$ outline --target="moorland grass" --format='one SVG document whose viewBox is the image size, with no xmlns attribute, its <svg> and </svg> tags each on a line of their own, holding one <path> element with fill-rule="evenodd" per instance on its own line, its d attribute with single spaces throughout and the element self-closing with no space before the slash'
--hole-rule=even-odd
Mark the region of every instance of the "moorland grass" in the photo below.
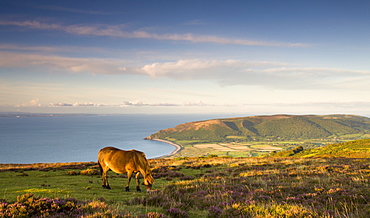
<svg viewBox="0 0 370 218">
<path fill-rule="evenodd" d="M 370 160 L 365 158 L 360 159 L 342 158 L 251 158 L 207 157 L 191 158 L 184 157 L 171 159 L 155 159 L 149 160 L 155 180 L 153 192 L 148 193 L 124 192 L 124 185 L 126 178 L 111 172 L 109 173 L 112 190 L 106 190 L 101 187 L 101 179 L 99 175 L 81 174 L 85 169 L 97 170 L 97 165 L 80 163 L 69 167 L 47 166 L 47 168 L 18 165 L 19 166 L 0 165 L 0 185 L 1 189 L 0 198 L 9 205 L 14 205 L 22 195 L 27 193 L 37 197 L 55 199 L 65 199 L 72 198 L 98 205 L 97 208 L 109 207 L 111 209 L 92 210 L 88 213 L 96 215 L 108 213 L 115 217 L 246 217 L 370 217 Z"/>
</svg>

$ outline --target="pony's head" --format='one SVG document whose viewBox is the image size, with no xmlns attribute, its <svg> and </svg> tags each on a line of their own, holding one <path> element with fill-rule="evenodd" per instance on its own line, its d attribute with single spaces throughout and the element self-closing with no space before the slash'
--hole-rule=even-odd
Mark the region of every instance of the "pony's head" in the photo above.
<svg viewBox="0 0 370 218">
<path fill-rule="evenodd" d="M 144 184 L 146 187 L 147 191 L 150 191 L 154 182 L 154 179 L 151 173 L 152 172 L 147 172 L 144 177 Z"/>
<path fill-rule="evenodd" d="M 144 153 L 142 152 L 136 151 L 137 155 L 137 162 L 141 169 L 140 171 L 144 178 L 144 182 L 143 183 L 146 187 L 147 191 L 150 191 L 154 182 L 154 178 L 153 177 L 150 169 L 149 164 Z"/>
</svg>

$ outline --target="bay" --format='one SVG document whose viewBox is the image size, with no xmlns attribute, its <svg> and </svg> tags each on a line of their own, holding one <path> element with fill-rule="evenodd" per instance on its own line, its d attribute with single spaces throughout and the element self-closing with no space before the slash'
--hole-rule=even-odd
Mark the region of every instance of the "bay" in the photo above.
<svg viewBox="0 0 370 218">
<path fill-rule="evenodd" d="M 148 140 L 144 140 L 144 138 L 162 129 L 173 127 L 179 124 L 187 122 L 217 118 L 233 117 L 233 116 L 205 114 L 197 115 L 192 114 L 190 115 L 94 115 L 72 116 L 1 117 L 0 120 L 0 163 L 44 163 L 67 162 L 79 162 L 96 161 L 98 151 L 102 148 L 108 146 L 113 146 L 124 150 L 135 149 L 145 152 L 148 159 L 170 154 L 176 148 L 169 144 L 161 142 Z"/>
</svg>

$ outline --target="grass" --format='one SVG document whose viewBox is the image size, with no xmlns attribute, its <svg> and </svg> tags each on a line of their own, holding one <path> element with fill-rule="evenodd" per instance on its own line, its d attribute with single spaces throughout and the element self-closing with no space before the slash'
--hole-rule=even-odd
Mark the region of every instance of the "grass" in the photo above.
<svg viewBox="0 0 370 218">
<path fill-rule="evenodd" d="M 221 157 L 181 157 L 172 159 L 157 159 L 149 160 L 155 179 L 154 190 L 150 193 L 124 192 L 125 178 L 112 172 L 108 173 L 112 191 L 101 188 L 101 179 L 99 175 L 92 175 L 97 166 L 93 163 L 78 163 L 61 167 L 57 164 L 41 166 L 23 165 L 0 165 L 0 198 L 13 208 L 20 204 L 18 199 L 26 197 L 18 197 L 27 193 L 41 198 L 60 199 L 74 198 L 84 202 L 77 208 L 89 208 L 90 217 L 99 217 L 98 214 L 112 214 L 103 217 L 344 217 L 370 217 L 370 159 L 330 158 L 243 158 Z M 89 204 L 100 205 L 91 209 Z M 2 207 L 0 202 L 0 218 L 2 213 Z M 135 190 L 133 180 L 131 190 Z M 91 173 L 86 173 L 86 169 L 90 169 Z"/>
<path fill-rule="evenodd" d="M 263 147 L 275 147 L 280 148 L 283 150 L 289 150 L 301 145 L 306 149 L 319 147 L 334 143 L 345 142 L 350 141 L 354 139 L 361 138 L 369 138 L 370 134 L 365 134 L 361 133 L 359 134 L 353 134 L 339 135 L 327 138 L 313 139 L 286 139 L 282 138 L 278 139 L 273 137 L 255 137 L 255 140 L 249 141 L 242 141 L 246 138 L 243 136 L 226 136 L 230 140 L 235 140 L 235 142 L 231 141 L 227 142 L 214 142 L 207 140 L 191 139 L 193 140 L 180 140 L 166 136 L 165 140 L 171 141 L 183 147 L 183 149 L 179 152 L 172 156 L 174 157 L 195 157 L 211 155 L 227 156 L 240 157 L 253 157 L 262 156 L 268 154 L 268 151 L 274 151 L 269 148 L 267 152 Z M 195 145 L 200 144 L 213 144 L 217 145 L 224 144 L 230 144 L 234 143 L 247 146 L 252 150 L 246 151 L 241 150 L 233 153 L 234 148 L 230 147 L 230 151 L 222 151 L 210 148 L 200 148 Z"/>
<path fill-rule="evenodd" d="M 290 148 L 295 147 L 299 144 L 305 143 L 304 142 L 294 141 L 255 141 L 238 143 L 229 143 L 209 142 L 197 140 L 177 140 L 170 138 L 165 139 L 171 141 L 183 147 L 183 149 L 179 152 L 172 156 L 175 157 L 195 157 L 211 155 L 225 156 L 242 157 L 261 156 L 269 153 L 264 150 L 264 147 L 274 147 L 286 149 Z M 225 150 L 224 151 L 211 148 L 203 148 L 197 147 L 197 144 L 207 144 L 222 145 L 230 149 L 229 151 Z M 234 144 L 237 145 L 242 145 L 246 146 L 252 150 L 246 151 L 242 149 L 236 151 L 232 151 L 236 149 L 233 147 Z"/>
</svg>

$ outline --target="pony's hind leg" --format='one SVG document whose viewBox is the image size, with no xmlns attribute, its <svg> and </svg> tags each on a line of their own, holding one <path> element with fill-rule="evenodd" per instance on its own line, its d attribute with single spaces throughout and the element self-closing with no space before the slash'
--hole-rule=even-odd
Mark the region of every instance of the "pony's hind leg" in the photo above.
<svg viewBox="0 0 370 218">
<path fill-rule="evenodd" d="M 140 188 L 139 178 L 140 174 L 140 172 L 137 172 L 135 177 L 136 179 L 136 188 L 137 192 L 142 192 Z"/>
<path fill-rule="evenodd" d="M 109 185 L 107 177 L 107 172 L 108 170 L 104 172 L 102 176 L 103 182 L 102 187 L 107 189 L 111 189 L 111 187 Z"/>
<path fill-rule="evenodd" d="M 134 171 L 127 171 L 127 173 L 128 181 L 125 188 L 126 192 L 129 192 L 130 190 L 129 186 L 133 172 Z"/>
</svg>

